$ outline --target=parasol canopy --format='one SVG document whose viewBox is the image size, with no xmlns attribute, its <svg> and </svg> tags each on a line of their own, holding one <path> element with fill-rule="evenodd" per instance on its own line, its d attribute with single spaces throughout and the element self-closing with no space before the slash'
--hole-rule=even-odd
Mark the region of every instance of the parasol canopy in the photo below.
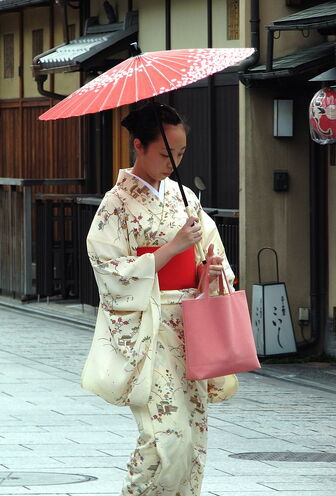
<svg viewBox="0 0 336 496">
<path fill-rule="evenodd" d="M 129 58 L 105 72 L 71 94 L 39 117 L 40 120 L 50 120 L 84 115 L 102 111 L 133 103 L 159 95 L 188 85 L 238 63 L 253 54 L 254 48 L 200 48 L 198 49 L 182 49 L 143 53 Z"/>
<path fill-rule="evenodd" d="M 79 116 L 111 109 L 154 97 L 160 94 L 181 88 L 227 68 L 235 65 L 253 54 L 255 48 L 212 48 L 182 49 L 143 53 L 142 54 L 136 43 L 132 43 L 134 55 L 94 79 L 73 93 L 40 116 L 39 120 L 51 120 Z M 155 105 L 153 105 L 153 111 L 156 117 L 163 140 L 178 183 L 187 214 L 191 215 L 183 188 L 166 135 Z M 202 262 L 207 263 L 201 244 L 197 242 L 197 247 L 201 256 Z"/>
</svg>

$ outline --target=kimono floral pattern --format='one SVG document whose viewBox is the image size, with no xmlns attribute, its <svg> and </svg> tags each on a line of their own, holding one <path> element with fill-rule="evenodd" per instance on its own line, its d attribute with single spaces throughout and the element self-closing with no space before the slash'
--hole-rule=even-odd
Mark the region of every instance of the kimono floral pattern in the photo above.
<svg viewBox="0 0 336 496">
<path fill-rule="evenodd" d="M 90 260 L 95 274 L 100 296 L 100 303 L 92 345 L 82 373 L 81 385 L 113 404 L 131 406 L 139 428 L 139 438 L 128 464 L 128 472 L 121 495 L 180 496 L 199 496 L 205 463 L 207 438 L 207 403 L 229 398 L 237 390 L 237 379 L 233 376 L 206 381 L 187 381 L 185 375 L 185 352 L 181 301 L 195 297 L 195 289 L 160 291 L 153 253 L 137 256 L 137 247 L 161 246 L 171 240 L 185 223 L 187 218 L 177 185 L 169 179 L 165 180 L 164 200 L 160 201 L 140 180 L 122 170 L 115 187 L 105 195 L 91 226 L 87 241 Z M 224 257 L 224 268 L 231 284 L 234 278 L 214 222 L 204 213 L 195 195 L 185 187 L 190 209 L 201 220 L 204 250 L 213 242 L 217 253 Z"/>
</svg>

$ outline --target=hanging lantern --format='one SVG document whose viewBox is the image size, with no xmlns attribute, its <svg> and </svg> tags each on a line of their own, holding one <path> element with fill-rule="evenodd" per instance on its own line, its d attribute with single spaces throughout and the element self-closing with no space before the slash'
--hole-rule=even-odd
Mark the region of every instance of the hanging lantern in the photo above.
<svg viewBox="0 0 336 496">
<path fill-rule="evenodd" d="M 310 133 L 312 140 L 322 145 L 336 143 L 336 89 L 333 87 L 324 87 L 317 92 L 311 101 L 309 109 L 309 113 Z"/>
</svg>

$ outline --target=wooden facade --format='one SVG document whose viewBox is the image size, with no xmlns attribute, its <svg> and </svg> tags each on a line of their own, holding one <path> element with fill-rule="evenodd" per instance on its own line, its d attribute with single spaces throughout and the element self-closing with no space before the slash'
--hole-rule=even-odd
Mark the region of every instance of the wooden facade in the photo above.
<svg viewBox="0 0 336 496">
<path fill-rule="evenodd" d="M 38 116 L 49 108 L 48 101 L 43 98 L 39 99 L 0 101 L 0 133 L 3 138 L 0 142 L 0 177 L 8 177 L 29 179 L 30 178 L 40 179 L 49 178 L 79 178 L 83 176 L 81 165 L 79 149 L 79 119 L 63 120 L 52 122 L 42 122 L 38 120 Z M 72 185 L 67 192 L 76 191 Z M 52 192 L 54 187 L 50 186 Z"/>
</svg>

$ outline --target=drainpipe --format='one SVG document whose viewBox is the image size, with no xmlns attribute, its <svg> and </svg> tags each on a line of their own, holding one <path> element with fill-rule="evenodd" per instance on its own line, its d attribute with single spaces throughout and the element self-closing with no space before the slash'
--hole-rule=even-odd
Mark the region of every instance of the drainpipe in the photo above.
<svg viewBox="0 0 336 496">
<path fill-rule="evenodd" d="M 327 208 L 325 198 L 325 194 L 327 182 L 327 171 L 323 166 L 326 162 L 326 148 L 311 141 L 310 146 L 310 250 L 311 319 L 310 317 L 311 328 L 310 338 L 297 343 L 297 346 L 300 351 L 313 351 L 318 353 L 322 351 L 327 309 L 328 248 L 325 241 L 327 237 L 328 228 L 327 223 Z"/>
<path fill-rule="evenodd" d="M 57 99 L 57 100 L 61 100 L 67 97 L 69 95 L 64 95 L 49 91 L 44 89 L 43 86 L 48 77 L 46 74 L 39 74 L 35 75 L 35 80 L 37 84 L 37 88 L 40 94 L 48 98 Z"/>
<path fill-rule="evenodd" d="M 251 26 L 251 47 L 255 48 L 255 52 L 249 57 L 243 61 L 240 65 L 239 78 L 242 83 L 246 85 L 246 81 L 244 79 L 244 73 L 257 64 L 259 60 L 260 56 L 260 27 L 259 4 L 259 0 L 251 0 L 251 8 L 250 6 L 251 14 L 250 22 Z"/>
</svg>

